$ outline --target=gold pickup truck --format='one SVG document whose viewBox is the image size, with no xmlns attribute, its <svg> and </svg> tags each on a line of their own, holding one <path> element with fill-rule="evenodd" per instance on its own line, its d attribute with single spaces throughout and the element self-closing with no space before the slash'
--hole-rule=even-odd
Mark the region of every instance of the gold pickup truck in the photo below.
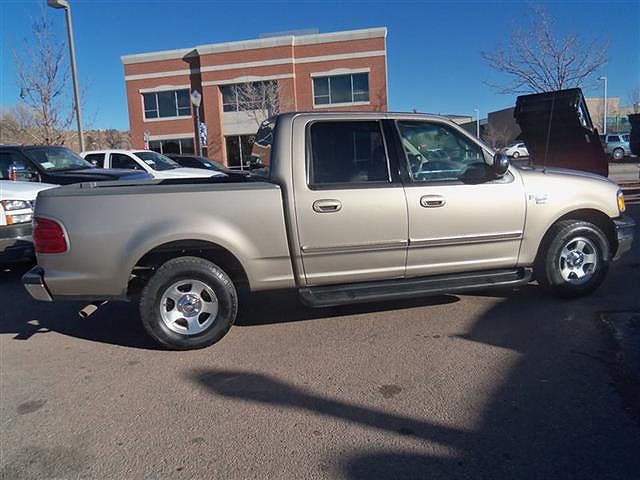
<svg viewBox="0 0 640 480">
<path fill-rule="evenodd" d="M 515 167 L 504 157 L 444 118 L 414 114 L 325 112 L 282 114 L 263 123 L 256 136 L 251 159 L 258 167 L 251 176 L 231 174 L 207 178 L 78 184 L 39 193 L 35 214 L 34 241 L 39 265 L 23 276 L 23 284 L 36 300 L 137 300 L 145 329 L 159 344 L 176 349 L 200 348 L 218 342 L 231 327 L 237 314 L 239 293 L 277 289 L 296 289 L 304 303 L 316 307 L 519 285 L 536 280 L 541 287 L 563 296 L 587 295 L 603 282 L 609 265 L 631 246 L 634 223 L 624 215 L 624 198 L 618 186 L 604 177 L 575 171 Z"/>
</svg>

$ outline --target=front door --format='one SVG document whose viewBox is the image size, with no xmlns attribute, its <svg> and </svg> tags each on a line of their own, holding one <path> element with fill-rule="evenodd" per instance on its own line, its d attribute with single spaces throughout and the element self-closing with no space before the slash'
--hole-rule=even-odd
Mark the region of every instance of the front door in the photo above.
<svg viewBox="0 0 640 480">
<path fill-rule="evenodd" d="M 335 119 L 306 123 L 298 122 L 298 138 L 306 138 L 304 149 L 297 154 L 306 156 L 306 168 L 301 172 L 305 162 L 295 161 L 297 172 L 295 183 L 298 238 L 307 285 L 323 285 L 403 277 L 405 270 L 407 238 L 407 214 L 404 190 L 397 173 L 392 175 L 380 122 L 367 120 L 347 121 Z"/>
<path fill-rule="evenodd" d="M 510 171 L 501 179 L 485 177 L 482 173 L 487 171 L 486 164 L 489 154 L 473 138 L 443 122 L 406 120 L 396 122 L 406 158 L 408 177 L 406 192 L 409 221 L 409 241 L 406 273 L 407 277 L 511 267 L 516 266 L 525 220 L 525 198 L 521 182 Z"/>
</svg>

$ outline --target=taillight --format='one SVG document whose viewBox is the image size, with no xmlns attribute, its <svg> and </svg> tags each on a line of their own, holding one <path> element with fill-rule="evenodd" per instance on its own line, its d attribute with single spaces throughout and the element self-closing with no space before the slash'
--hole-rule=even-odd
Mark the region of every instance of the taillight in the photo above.
<svg viewBox="0 0 640 480">
<path fill-rule="evenodd" d="M 34 217 L 33 240 L 36 252 L 46 254 L 54 254 L 63 253 L 68 250 L 68 243 L 62 226 L 57 222 L 53 220 L 39 217 Z"/>
</svg>

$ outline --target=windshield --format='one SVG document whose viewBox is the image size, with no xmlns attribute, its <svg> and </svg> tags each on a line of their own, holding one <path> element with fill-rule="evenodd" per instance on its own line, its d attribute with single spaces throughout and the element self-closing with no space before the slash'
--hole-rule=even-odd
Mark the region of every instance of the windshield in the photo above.
<svg viewBox="0 0 640 480">
<path fill-rule="evenodd" d="M 133 153 L 152 169 L 158 171 L 164 171 L 178 168 L 181 166 L 171 159 L 163 155 L 156 152 L 150 151 L 138 151 Z"/>
<path fill-rule="evenodd" d="M 65 171 L 92 168 L 96 168 L 91 164 L 72 151 L 64 147 L 38 147 L 34 148 L 25 149 L 25 153 L 29 158 L 35 162 L 43 169 L 50 172 L 57 171 Z"/>
</svg>

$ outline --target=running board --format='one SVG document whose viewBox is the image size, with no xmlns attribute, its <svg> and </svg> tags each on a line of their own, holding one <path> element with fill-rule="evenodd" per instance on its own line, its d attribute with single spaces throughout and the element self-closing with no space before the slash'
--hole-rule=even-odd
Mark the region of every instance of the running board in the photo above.
<svg viewBox="0 0 640 480">
<path fill-rule="evenodd" d="M 299 289 L 299 294 L 303 303 L 308 306 L 318 308 L 349 304 L 402 299 L 416 297 L 499 287 L 512 287 L 529 283 L 533 276 L 531 267 L 512 269 L 491 270 L 476 272 L 441 275 L 426 277 L 387 280 L 339 285 L 308 287 Z"/>
</svg>

